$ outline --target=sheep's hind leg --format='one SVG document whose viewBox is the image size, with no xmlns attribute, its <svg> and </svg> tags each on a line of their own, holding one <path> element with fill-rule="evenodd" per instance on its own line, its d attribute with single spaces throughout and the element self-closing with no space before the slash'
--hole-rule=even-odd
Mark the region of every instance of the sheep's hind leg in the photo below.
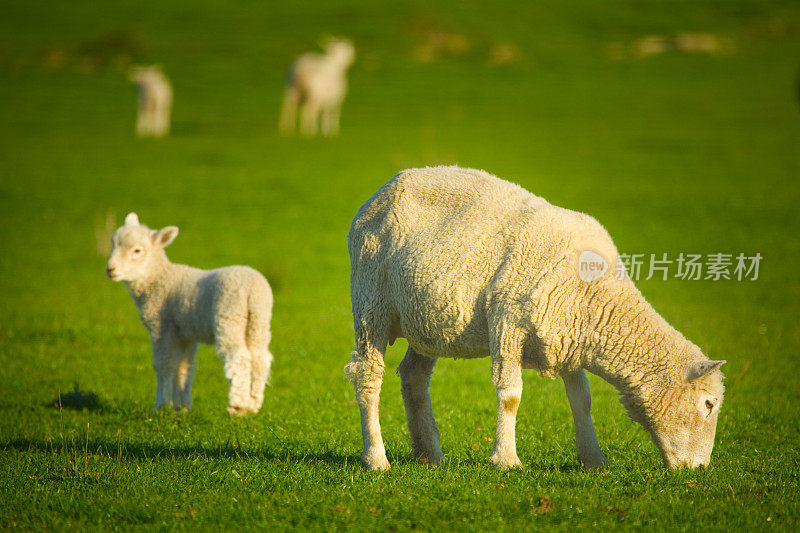
<svg viewBox="0 0 800 533">
<path fill-rule="evenodd" d="M 229 385 L 229 404 L 227 409 L 230 415 L 244 415 L 250 408 L 252 357 L 247 347 L 243 333 L 242 336 L 222 333 L 216 335 L 217 340 L 216 347 L 223 364 L 225 376 Z"/>
<path fill-rule="evenodd" d="M 288 85 L 285 89 L 280 113 L 279 126 L 279 132 L 283 135 L 290 135 L 294 134 L 296 123 L 297 110 L 300 100 L 300 95 L 297 89 Z"/>
<path fill-rule="evenodd" d="M 516 345 L 508 339 L 497 339 L 490 348 L 492 360 L 492 378 L 497 390 L 497 424 L 495 444 L 490 458 L 497 468 L 504 469 L 522 466 L 516 451 L 515 433 L 516 416 L 520 402 L 522 389 L 521 368 L 521 350 L 512 347 Z"/>
<path fill-rule="evenodd" d="M 362 460 L 369 469 L 376 470 L 388 470 L 390 465 L 386 457 L 385 448 L 381 433 L 379 418 L 379 399 L 384 368 L 384 356 L 388 339 L 388 326 L 377 328 L 380 333 L 375 341 L 372 336 L 375 332 L 376 328 L 370 328 L 368 332 L 360 320 L 356 317 L 356 349 L 352 354 L 352 360 L 345 368 L 345 373 L 354 386 L 356 394 L 356 400 L 360 408 L 363 446 Z"/>
<path fill-rule="evenodd" d="M 588 469 L 601 467 L 609 464 L 600 448 L 592 421 L 590 409 L 591 405 L 590 389 L 587 377 L 582 369 L 562 376 L 572 413 L 575 427 L 577 454 L 578 460 Z"/>
<path fill-rule="evenodd" d="M 420 355 L 409 347 L 405 356 L 398 368 L 397 372 L 401 379 L 401 389 L 404 402 L 408 426 L 411 438 L 413 455 L 421 461 L 436 466 L 445 459 L 440 447 L 438 426 L 433 415 L 429 388 L 434 367 L 437 360 Z"/>
<path fill-rule="evenodd" d="M 273 356 L 267 348 L 260 349 L 255 347 L 250 347 L 250 352 L 253 356 L 252 365 L 251 385 L 250 396 L 250 410 L 255 413 L 259 411 L 263 403 L 265 387 L 269 380 Z"/>
</svg>

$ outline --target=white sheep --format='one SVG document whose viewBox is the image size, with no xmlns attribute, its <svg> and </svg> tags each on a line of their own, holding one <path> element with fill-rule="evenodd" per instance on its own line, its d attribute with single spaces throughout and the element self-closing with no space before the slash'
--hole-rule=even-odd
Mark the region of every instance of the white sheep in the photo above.
<svg viewBox="0 0 800 533">
<path fill-rule="evenodd" d="M 320 128 L 322 135 L 329 137 L 335 136 L 339 133 L 340 112 L 347 90 L 347 71 L 354 61 L 355 49 L 351 41 L 342 39 L 331 39 L 324 46 L 324 54 L 309 53 L 301 55 L 292 65 L 287 73 L 279 125 L 280 132 L 285 135 L 292 135 L 295 130 L 298 107 L 300 111 L 299 123 L 300 133 L 306 136 L 315 136 Z"/>
<path fill-rule="evenodd" d="M 264 389 L 269 377 L 273 357 L 269 350 L 271 317 L 273 301 L 271 289 L 265 278 L 254 269 L 244 266 L 232 266 L 208 271 L 170 262 L 164 250 L 177 236 L 179 229 L 173 225 L 154 231 L 140 224 L 135 213 L 130 213 L 112 236 L 112 249 L 107 265 L 106 274 L 112 281 L 124 281 L 139 310 L 140 318 L 150 333 L 153 352 L 153 366 L 157 374 L 156 408 L 171 404 L 176 408 L 192 408 L 191 390 L 198 342 L 214 344 L 224 366 L 224 372 L 229 384 L 228 413 L 237 415 L 258 411 L 262 405 Z"/>
<path fill-rule="evenodd" d="M 138 100 L 136 131 L 139 137 L 163 137 L 169 134 L 171 110 L 173 99 L 173 92 L 169 80 L 158 65 L 132 67 L 128 73 L 128 79 L 137 84 Z"/>
<path fill-rule="evenodd" d="M 556 207 L 518 186 L 478 170 L 438 167 L 403 171 L 390 180 L 357 211 L 348 236 L 351 265 L 351 294 L 356 346 L 345 372 L 354 385 L 361 414 L 365 464 L 372 469 L 389 469 L 378 418 L 385 349 L 399 337 L 407 338 L 410 347 L 398 369 L 414 456 L 435 466 L 443 460 L 429 392 L 430 379 L 437 357 L 468 358 L 491 356 L 491 376 L 497 391 L 497 433 L 491 460 L 499 468 L 520 466 L 515 441 L 515 423 L 522 390 L 521 368 L 533 368 L 546 377 L 563 379 L 574 418 L 578 458 L 587 469 L 607 464 L 597 440 L 590 413 L 590 391 L 584 368 L 616 386 L 629 415 L 648 430 L 668 467 L 696 467 L 709 463 L 723 391 L 720 361 L 711 361 L 652 309 L 628 277 L 615 275 L 619 255 L 603 226 L 587 215 Z M 578 261 L 585 253 L 607 267 L 600 275 L 585 276 Z"/>
</svg>

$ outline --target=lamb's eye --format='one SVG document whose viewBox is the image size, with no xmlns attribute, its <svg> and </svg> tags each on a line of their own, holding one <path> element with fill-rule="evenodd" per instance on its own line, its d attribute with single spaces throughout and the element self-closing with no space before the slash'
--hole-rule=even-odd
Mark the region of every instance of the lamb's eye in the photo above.
<svg viewBox="0 0 800 533">
<path fill-rule="evenodd" d="M 709 414 L 713 411 L 714 405 L 710 400 L 706 400 L 705 405 L 709 412 Z"/>
<path fill-rule="evenodd" d="M 141 248 L 134 248 L 132 252 L 133 255 L 140 255 L 143 251 L 143 249 Z"/>
</svg>

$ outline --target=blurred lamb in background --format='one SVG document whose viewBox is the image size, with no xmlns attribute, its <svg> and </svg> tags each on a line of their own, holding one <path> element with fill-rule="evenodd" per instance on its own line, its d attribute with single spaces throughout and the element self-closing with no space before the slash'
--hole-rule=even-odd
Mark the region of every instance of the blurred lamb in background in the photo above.
<svg viewBox="0 0 800 533">
<path fill-rule="evenodd" d="M 159 65 L 151 65 L 149 66 L 133 66 L 128 73 L 128 79 L 137 84 L 138 94 L 138 106 L 136 128 L 137 135 L 141 137 L 164 137 L 169 133 L 171 109 L 173 100 L 173 93 L 171 84 Z"/>
<path fill-rule="evenodd" d="M 300 133 L 305 136 L 315 136 L 320 131 L 326 137 L 336 136 L 339 131 L 340 110 L 347 91 L 347 70 L 353 64 L 355 57 L 355 48 L 351 41 L 344 39 L 330 39 L 324 44 L 324 54 L 309 53 L 299 56 L 289 69 L 286 79 L 279 126 L 280 133 L 284 135 L 294 135 L 297 119 L 298 107 L 300 112 L 299 123 Z"/>
</svg>

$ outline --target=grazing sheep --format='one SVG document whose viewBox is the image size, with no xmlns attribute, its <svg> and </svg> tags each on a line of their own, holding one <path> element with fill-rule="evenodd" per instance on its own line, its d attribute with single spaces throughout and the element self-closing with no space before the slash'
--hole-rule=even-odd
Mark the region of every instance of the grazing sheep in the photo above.
<svg viewBox="0 0 800 533">
<path fill-rule="evenodd" d="M 271 317 L 273 298 L 270 286 L 262 275 L 248 266 L 232 266 L 208 271 L 170 262 L 163 249 L 177 237 L 178 228 L 173 225 L 154 231 L 139 223 L 136 213 L 130 213 L 112 237 L 112 249 L 105 272 L 112 281 L 124 281 L 139 310 L 140 318 L 150 333 L 153 351 L 153 366 L 157 374 L 156 409 L 171 403 L 177 408 L 192 408 L 191 388 L 194 374 L 196 349 L 199 342 L 215 345 L 224 366 L 224 372 L 229 384 L 229 413 L 238 415 L 259 410 L 263 401 L 263 392 L 269 377 L 273 357 L 269 350 Z"/>
<path fill-rule="evenodd" d="M 301 134 L 314 137 L 321 128 L 321 134 L 327 137 L 337 136 L 339 130 L 340 110 L 347 91 L 347 83 L 346 72 L 355 59 L 355 48 L 349 40 L 330 39 L 324 47 L 324 54 L 303 54 L 293 63 L 287 74 L 279 126 L 280 132 L 284 135 L 292 135 L 295 130 L 297 110 L 300 109 L 299 125 Z"/>
<path fill-rule="evenodd" d="M 499 468 L 520 466 L 515 443 L 515 423 L 522 390 L 521 368 L 534 368 L 543 376 L 563 379 L 574 420 L 578 458 L 587 469 L 608 464 L 598 444 L 591 418 L 589 384 L 583 369 L 595 373 L 616 387 L 630 416 L 648 430 L 668 467 L 696 467 L 709 463 L 723 391 L 720 361 L 711 361 L 652 309 L 627 276 L 615 276 L 618 254 L 609 236 L 598 222 L 586 215 L 557 207 L 517 186 L 479 170 L 439 167 L 403 171 L 390 180 L 357 211 L 348 236 L 351 265 L 351 294 L 356 346 L 345 372 L 354 385 L 361 415 L 364 450 L 362 459 L 370 469 L 389 469 L 379 425 L 379 399 L 386 346 L 402 336 L 410 346 L 398 369 L 414 455 L 425 463 L 438 464 L 443 459 L 428 390 L 436 357 L 467 358 L 491 356 L 491 376 L 497 391 L 497 433 L 491 460 Z M 586 276 L 578 261 L 588 253 L 602 273 Z"/>
<path fill-rule="evenodd" d="M 170 117 L 173 98 L 173 92 L 170 82 L 157 64 L 151 66 L 139 66 L 131 68 L 128 74 L 129 80 L 136 83 L 138 92 L 138 103 L 136 129 L 137 135 L 141 137 L 165 137 L 170 131 Z"/>
</svg>

